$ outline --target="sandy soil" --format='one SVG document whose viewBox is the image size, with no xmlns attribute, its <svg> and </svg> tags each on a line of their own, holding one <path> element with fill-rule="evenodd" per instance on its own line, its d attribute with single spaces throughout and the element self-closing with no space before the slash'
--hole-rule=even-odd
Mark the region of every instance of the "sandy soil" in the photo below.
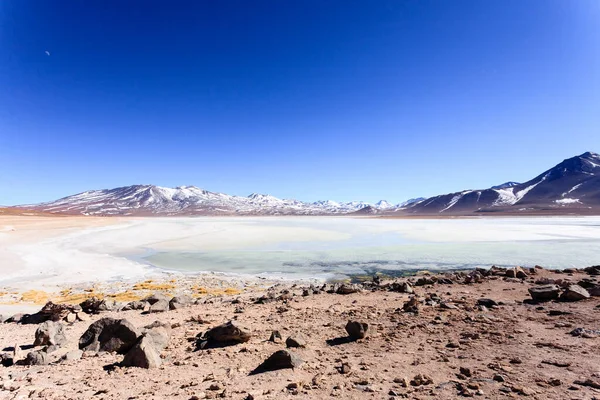
<svg viewBox="0 0 600 400">
<path fill-rule="evenodd" d="M 0 369 L 0 398 L 94 399 L 199 399 L 203 398 L 262 399 L 302 398 L 385 399 L 389 398 L 436 399 L 460 398 L 461 388 L 468 388 L 467 394 L 482 398 L 590 399 L 600 397 L 600 390 L 574 383 L 589 380 L 600 382 L 600 338 L 569 335 L 574 328 L 599 329 L 600 301 L 596 298 L 570 303 L 527 304 L 528 288 L 539 278 L 564 279 L 576 282 L 588 276 L 582 273 L 562 274 L 541 270 L 526 281 L 493 277 L 479 284 L 430 285 L 414 287 L 420 300 L 437 296 L 457 307 L 450 310 L 421 302 L 418 314 L 401 311 L 408 298 L 408 294 L 385 291 L 367 291 L 346 295 L 321 293 L 302 296 L 302 287 L 290 287 L 293 298 L 255 305 L 253 299 L 265 293 L 261 288 L 246 289 L 240 295 L 203 296 L 196 306 L 146 316 L 139 311 L 108 312 L 92 317 L 92 321 L 105 316 L 125 318 L 139 328 L 156 320 L 173 324 L 172 336 L 168 346 L 162 353 L 163 363 L 157 370 L 119 367 L 122 356 L 103 353 L 73 361 L 44 366 L 14 366 Z M 286 347 L 267 341 L 273 329 L 281 331 L 284 340 L 291 334 L 303 334 L 307 347 L 292 350 L 305 361 L 299 368 L 250 375 L 251 371 L 275 351 Z M 197 334 L 230 319 L 238 320 L 251 330 L 252 338 L 245 344 L 207 350 L 195 350 L 194 339 Z M 15 344 L 25 354 L 31 346 L 37 325 L 0 324 L 0 348 L 12 354 Z M 369 323 L 367 339 L 351 342 L 345 341 L 344 325 L 351 319 Z M 78 339 L 91 322 L 74 322 L 67 327 L 68 344 L 58 354 L 77 348 Z M 409 383 L 418 373 L 430 376 L 434 383 L 418 386 L 404 386 L 405 377 Z M 479 298 L 491 298 L 501 305 L 490 309 L 477 307 Z M 280 285 L 273 289 L 279 294 L 285 287 Z"/>
</svg>

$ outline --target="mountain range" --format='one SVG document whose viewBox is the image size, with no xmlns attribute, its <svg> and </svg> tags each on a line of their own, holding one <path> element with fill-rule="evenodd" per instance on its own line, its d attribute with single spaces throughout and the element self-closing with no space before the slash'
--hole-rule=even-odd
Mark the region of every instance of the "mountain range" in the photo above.
<svg viewBox="0 0 600 400">
<path fill-rule="evenodd" d="M 152 185 L 137 185 L 101 190 L 93 190 L 62 198 L 58 200 L 39 204 L 14 207 L 45 213 L 79 215 L 127 215 L 138 216 L 205 215 L 337 215 L 341 214 L 416 215 L 477 215 L 494 213 L 521 214 L 600 214 L 600 156 L 595 153 L 587 152 L 581 155 L 567 159 L 525 183 L 519 183 L 511 181 L 485 189 L 469 190 L 426 198 L 418 198 L 395 204 L 382 200 L 374 204 L 362 202 L 336 202 L 331 200 L 312 202 L 282 199 L 269 195 L 255 193 L 245 197 L 212 192 L 193 186 L 169 188 Z"/>
</svg>

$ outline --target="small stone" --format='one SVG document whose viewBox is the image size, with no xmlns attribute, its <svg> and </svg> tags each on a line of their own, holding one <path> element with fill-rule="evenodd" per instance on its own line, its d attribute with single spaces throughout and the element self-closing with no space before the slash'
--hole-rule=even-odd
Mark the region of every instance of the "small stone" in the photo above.
<svg viewBox="0 0 600 400">
<path fill-rule="evenodd" d="M 275 343 L 281 343 L 282 341 L 282 337 L 280 332 L 276 330 L 272 331 L 270 336 L 269 341 Z"/>
<path fill-rule="evenodd" d="M 419 386 L 433 384 L 433 379 L 427 375 L 421 374 L 417 374 L 409 383 L 413 386 Z"/>
<path fill-rule="evenodd" d="M 293 353 L 287 350 L 280 350 L 272 354 L 269 358 L 268 358 L 255 370 L 256 372 L 265 371 L 269 371 L 288 368 L 296 368 L 300 366 L 303 362 L 301 358 Z"/>
<path fill-rule="evenodd" d="M 65 321 L 68 323 L 74 323 L 77 319 L 77 314 L 75 313 L 70 313 L 65 317 Z"/>
<path fill-rule="evenodd" d="M 365 338 L 367 334 L 368 328 L 368 324 L 363 322 L 355 321 L 348 321 L 345 327 L 345 329 L 351 339 L 356 340 Z"/>
<path fill-rule="evenodd" d="M 295 336 L 291 336 L 286 339 L 286 346 L 289 348 L 302 348 L 306 347 L 306 342 L 302 336 L 300 335 L 293 335 Z"/>
</svg>

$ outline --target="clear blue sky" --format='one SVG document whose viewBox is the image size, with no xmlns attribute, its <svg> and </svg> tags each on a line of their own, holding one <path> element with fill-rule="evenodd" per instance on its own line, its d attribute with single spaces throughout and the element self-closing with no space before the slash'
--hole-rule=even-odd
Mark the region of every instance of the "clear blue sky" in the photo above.
<svg viewBox="0 0 600 400">
<path fill-rule="evenodd" d="M 600 152 L 600 0 L 505 0 L 449 1 L 442 0 L 342 1 L 315 0 L 119 1 L 1 0 L 0 13 L 0 204 L 11 205 L 49 200 L 86 190 L 144 183 L 168 186 L 191 185 L 242 196 L 254 192 L 311 201 L 321 199 L 375 201 L 382 198 L 395 202 L 411 197 L 433 195 L 471 188 L 483 188 L 509 180 L 524 181 L 568 157 L 588 151 Z"/>
</svg>

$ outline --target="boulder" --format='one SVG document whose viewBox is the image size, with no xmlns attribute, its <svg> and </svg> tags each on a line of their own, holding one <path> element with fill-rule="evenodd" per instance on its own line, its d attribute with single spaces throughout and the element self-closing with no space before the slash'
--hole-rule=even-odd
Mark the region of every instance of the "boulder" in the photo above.
<svg viewBox="0 0 600 400">
<path fill-rule="evenodd" d="M 27 315 L 28 314 L 18 313 L 11 316 L 4 321 L 4 323 L 20 323 L 24 317 L 25 318 Z"/>
<path fill-rule="evenodd" d="M 162 323 L 156 320 L 155 322 L 145 327 L 143 331 L 143 335 L 150 337 L 153 341 L 156 349 L 160 352 L 167 346 L 170 339 L 171 333 L 171 329 L 170 325 L 166 323 Z"/>
<path fill-rule="evenodd" d="M 112 300 L 108 300 L 95 297 L 90 298 L 85 300 L 80 304 L 82 311 L 88 314 L 97 314 L 101 312 L 110 311 L 114 310 L 116 307 L 116 302 Z"/>
<path fill-rule="evenodd" d="M 7 353 L 0 353 L 0 365 L 2 365 L 4 367 L 9 367 L 13 365 L 14 365 L 14 358 L 11 354 Z"/>
<path fill-rule="evenodd" d="M 498 305 L 499 304 L 495 301 L 491 299 L 487 298 L 481 298 L 477 300 L 477 304 L 481 306 L 484 306 L 488 308 L 492 308 Z"/>
<path fill-rule="evenodd" d="M 437 282 L 436 281 L 435 277 L 423 276 L 419 278 L 418 278 L 414 285 L 417 286 L 433 285 Z"/>
<path fill-rule="evenodd" d="M 303 362 L 301 358 L 293 353 L 287 350 L 279 350 L 274 353 L 261 364 L 256 370 L 256 372 L 263 371 L 270 371 L 289 368 L 296 368 L 300 366 Z"/>
<path fill-rule="evenodd" d="M 360 288 L 356 285 L 347 284 L 343 284 L 337 288 L 336 293 L 344 295 L 356 293 L 360 291 Z"/>
<path fill-rule="evenodd" d="M 67 339 L 64 332 L 64 325 L 60 322 L 46 321 L 40 324 L 35 333 L 35 337 L 34 346 L 60 346 L 67 342 Z"/>
<path fill-rule="evenodd" d="M 411 285 L 407 282 L 395 282 L 390 285 L 390 291 L 402 293 L 414 294 L 414 291 Z"/>
<path fill-rule="evenodd" d="M 511 268 L 507 270 L 506 271 L 506 276 L 510 278 L 526 279 L 529 275 L 524 271 L 522 267 L 518 266 L 517 267 Z"/>
<path fill-rule="evenodd" d="M 300 335 L 295 335 L 288 337 L 286 340 L 286 346 L 289 348 L 302 348 L 306 347 L 306 342 L 304 338 Z"/>
<path fill-rule="evenodd" d="M 348 321 L 345 327 L 345 329 L 351 339 L 356 340 L 365 338 L 367 334 L 368 328 L 368 324 L 366 323 L 355 321 Z"/>
<path fill-rule="evenodd" d="M 169 310 L 169 301 L 162 299 L 151 304 L 149 309 L 148 312 L 150 313 L 165 312 Z"/>
<path fill-rule="evenodd" d="M 75 306 L 64 304 L 55 304 L 49 301 L 45 304 L 41 310 L 34 314 L 28 315 L 24 315 L 19 322 L 26 324 L 38 324 L 49 320 L 52 321 L 59 321 L 64 319 L 69 314 L 73 312 Z"/>
<path fill-rule="evenodd" d="M 144 334 L 126 354 L 121 365 L 129 367 L 150 368 L 158 368 L 161 364 L 160 352 L 157 348 L 157 346 L 151 335 Z"/>
<path fill-rule="evenodd" d="M 123 307 L 123 311 L 134 310 L 144 310 L 145 307 L 148 303 L 145 301 L 132 301 L 128 303 Z"/>
<path fill-rule="evenodd" d="M 588 291 L 591 296 L 598 297 L 600 296 L 600 285 L 597 284 L 592 287 L 588 289 Z"/>
<path fill-rule="evenodd" d="M 578 285 L 573 284 L 568 286 L 565 290 L 560 296 L 559 301 L 577 301 L 584 300 L 590 298 L 589 292 L 585 289 Z"/>
<path fill-rule="evenodd" d="M 139 333 L 135 327 L 128 321 L 124 319 L 116 319 L 107 317 L 99 320 L 91 324 L 81 337 L 79 341 L 79 349 L 86 351 L 96 351 L 116 352 L 120 354 L 124 354 L 131 349 L 137 340 Z"/>
<path fill-rule="evenodd" d="M 172 310 L 180 309 L 192 305 L 194 300 L 188 295 L 179 295 L 181 296 L 176 296 L 171 299 L 169 303 L 169 308 Z"/>
<path fill-rule="evenodd" d="M 48 365 L 50 361 L 48 354 L 45 351 L 41 350 L 36 350 L 38 351 L 33 351 L 28 353 L 25 359 L 23 362 L 24 365 Z"/>
<path fill-rule="evenodd" d="M 553 300 L 558 298 L 560 293 L 560 287 L 554 284 L 550 284 L 548 285 L 543 285 L 531 287 L 528 290 L 533 300 L 537 302 L 543 302 Z"/>
<path fill-rule="evenodd" d="M 251 337 L 250 331 L 236 321 L 228 321 L 228 322 L 212 328 L 203 334 L 200 338 L 200 340 L 210 343 L 226 344 L 232 344 L 243 343 L 249 341 Z"/>
<path fill-rule="evenodd" d="M 147 302 L 151 305 L 152 305 L 160 301 L 165 301 L 168 303 L 172 299 L 163 293 L 157 292 L 143 299 L 143 301 Z"/>
</svg>

